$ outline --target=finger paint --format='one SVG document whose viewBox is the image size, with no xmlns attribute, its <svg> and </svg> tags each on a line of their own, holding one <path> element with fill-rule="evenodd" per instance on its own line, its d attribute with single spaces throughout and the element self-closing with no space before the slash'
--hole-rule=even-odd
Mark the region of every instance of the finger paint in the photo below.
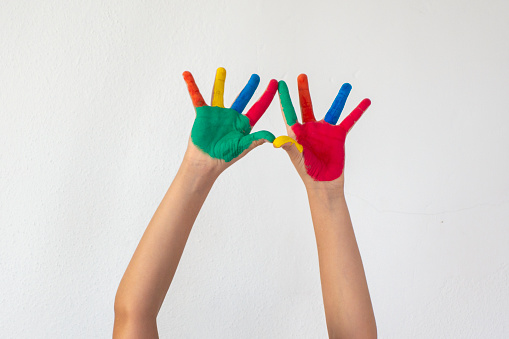
<svg viewBox="0 0 509 339">
<path fill-rule="evenodd" d="M 297 121 L 297 117 L 290 97 L 287 85 L 284 81 L 279 81 L 278 86 L 278 90 L 280 101 L 281 106 L 287 125 L 290 126 L 294 125 Z"/>
<path fill-rule="evenodd" d="M 283 146 L 284 144 L 289 143 L 293 143 L 301 154 L 303 151 L 303 146 L 297 142 L 297 141 L 290 137 L 288 136 L 284 136 L 284 135 L 276 138 L 273 142 L 274 147 L 279 148 Z"/>
<path fill-rule="evenodd" d="M 311 122 L 303 124 L 295 124 L 291 129 L 295 133 L 297 142 L 302 145 L 305 168 L 307 173 L 316 181 L 331 181 L 341 176 L 344 168 L 344 160 L 345 154 L 344 145 L 347 131 L 339 126 L 333 125 L 323 121 Z"/>
<path fill-rule="evenodd" d="M 184 79 L 187 85 L 188 91 L 189 93 L 194 107 L 198 107 L 205 106 L 206 104 L 199 90 L 191 73 L 187 71 L 186 70 L 183 74 Z"/>
<path fill-rule="evenodd" d="M 365 98 L 367 99 L 362 100 L 356 108 L 340 123 L 341 127 L 348 132 L 355 124 L 360 118 L 371 104 L 371 103 L 370 99 Z"/>
<path fill-rule="evenodd" d="M 348 97 L 352 87 L 349 83 L 343 84 L 330 108 L 326 114 L 324 120 L 330 124 L 335 125 L 339 119 L 340 115 L 343 110 Z"/>
<path fill-rule="evenodd" d="M 303 124 L 297 123 L 291 127 L 296 136 L 296 141 L 303 146 L 303 154 L 306 171 L 312 178 L 318 181 L 330 181 L 340 177 L 344 170 L 345 154 L 345 143 L 346 137 L 349 131 L 367 109 L 371 103 L 369 99 L 364 99 L 351 114 L 350 114 L 338 125 L 332 125 L 325 121 L 310 122 Z"/>
<path fill-rule="evenodd" d="M 226 70 L 221 67 L 217 69 L 216 74 L 213 90 L 212 98 L 211 102 L 212 102 L 211 106 L 221 107 L 224 108 L 224 89 L 226 74 Z"/>
<path fill-rule="evenodd" d="M 227 162 L 231 161 L 237 157 L 255 141 L 265 139 L 271 142 L 275 139 L 274 135 L 267 131 L 260 131 L 250 134 L 252 128 L 249 119 L 245 116 L 232 109 L 217 107 L 204 106 L 196 108 L 196 118 L 193 125 L 191 133 L 191 140 L 196 146 L 213 158 L 221 159 Z"/>
<path fill-rule="evenodd" d="M 313 111 L 307 75 L 301 73 L 298 77 L 298 84 L 299 100 L 301 109 L 302 119 L 303 123 L 314 121 L 316 121 Z"/>
<path fill-rule="evenodd" d="M 254 94 L 258 86 L 260 81 L 260 77 L 256 74 L 252 74 L 248 82 L 235 101 L 230 108 L 235 110 L 239 113 L 242 113 L 243 111 Z"/>
<path fill-rule="evenodd" d="M 251 108 L 246 114 L 250 122 L 250 126 L 254 126 L 256 123 L 266 111 L 272 101 L 274 97 L 278 87 L 278 83 L 276 80 L 272 79 L 269 83 L 267 88 L 260 98 Z"/>
</svg>

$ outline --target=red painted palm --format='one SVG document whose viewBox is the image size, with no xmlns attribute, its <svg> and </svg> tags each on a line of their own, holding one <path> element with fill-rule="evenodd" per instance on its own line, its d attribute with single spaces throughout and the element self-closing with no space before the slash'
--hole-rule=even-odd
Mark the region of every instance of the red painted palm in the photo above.
<svg viewBox="0 0 509 339">
<path fill-rule="evenodd" d="M 287 84 L 283 81 L 279 82 L 278 91 L 289 137 L 294 139 L 303 147 L 302 159 L 294 159 L 294 164 L 304 163 L 305 173 L 316 181 L 331 181 L 337 179 L 343 174 L 345 157 L 345 144 L 346 136 L 349 131 L 371 104 L 370 99 L 365 99 L 338 125 L 336 125 L 352 86 L 344 83 L 331 107 L 323 119 L 319 121 L 315 119 L 310 96 L 307 75 L 301 74 L 298 79 L 299 96 L 303 123 L 299 123 L 289 94 Z M 278 147 L 291 140 L 279 137 L 274 141 L 274 145 Z"/>
</svg>

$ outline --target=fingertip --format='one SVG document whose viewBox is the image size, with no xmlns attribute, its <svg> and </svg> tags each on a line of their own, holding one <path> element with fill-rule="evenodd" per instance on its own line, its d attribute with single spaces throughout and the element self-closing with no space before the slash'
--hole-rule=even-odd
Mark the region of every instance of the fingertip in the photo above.
<svg viewBox="0 0 509 339">
<path fill-rule="evenodd" d="M 257 74 L 252 74 L 249 81 L 255 83 L 257 85 L 259 84 L 260 80 L 260 76 Z"/>
<path fill-rule="evenodd" d="M 349 83 L 344 83 L 341 88 L 340 91 L 346 91 L 350 92 L 352 88 L 352 85 Z"/>
<path fill-rule="evenodd" d="M 303 73 L 301 74 L 297 77 L 297 80 L 299 84 L 307 83 L 308 79 L 307 75 Z"/>
<path fill-rule="evenodd" d="M 216 71 L 215 81 L 215 85 L 220 83 L 223 84 L 224 84 L 226 76 L 226 72 L 225 68 L 221 67 L 218 67 Z"/>
<path fill-rule="evenodd" d="M 288 94 L 288 91 L 289 93 L 288 87 L 285 81 L 281 80 L 278 83 L 278 91 L 281 93 Z"/>
<path fill-rule="evenodd" d="M 186 81 L 193 78 L 191 73 L 188 71 L 184 71 L 182 74 L 183 77 L 185 81 Z"/>
<path fill-rule="evenodd" d="M 216 73 L 221 76 L 225 76 L 226 74 L 226 70 L 224 69 L 226 68 L 221 67 L 217 68 L 217 69 Z"/>
<path fill-rule="evenodd" d="M 359 105 L 359 109 L 360 107 L 363 111 L 367 110 L 367 109 L 371 104 L 371 100 L 367 98 L 366 98 L 364 99 L 363 99 Z"/>
<path fill-rule="evenodd" d="M 266 142 L 273 143 L 275 139 L 275 136 L 273 135 L 271 136 L 270 136 L 264 139 Z"/>
<path fill-rule="evenodd" d="M 265 131 L 263 138 L 265 140 L 268 142 L 273 143 L 276 138 L 271 132 L 267 131 Z"/>
<path fill-rule="evenodd" d="M 271 79 L 268 86 L 268 90 L 270 90 L 270 91 L 275 93 L 278 89 L 278 87 L 279 85 L 277 80 L 273 79 Z"/>
</svg>

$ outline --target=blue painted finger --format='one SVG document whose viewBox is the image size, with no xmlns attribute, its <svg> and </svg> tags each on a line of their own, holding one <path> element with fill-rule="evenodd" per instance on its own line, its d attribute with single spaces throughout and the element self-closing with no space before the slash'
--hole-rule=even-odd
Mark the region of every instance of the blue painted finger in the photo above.
<svg viewBox="0 0 509 339">
<path fill-rule="evenodd" d="M 349 83 L 344 83 L 330 108 L 326 114 L 324 120 L 330 124 L 335 125 L 338 121 L 352 87 Z"/>
<path fill-rule="evenodd" d="M 257 74 L 253 74 L 250 78 L 248 82 L 231 107 L 231 108 L 241 114 L 245 108 L 255 92 L 260 82 L 260 78 Z"/>
</svg>

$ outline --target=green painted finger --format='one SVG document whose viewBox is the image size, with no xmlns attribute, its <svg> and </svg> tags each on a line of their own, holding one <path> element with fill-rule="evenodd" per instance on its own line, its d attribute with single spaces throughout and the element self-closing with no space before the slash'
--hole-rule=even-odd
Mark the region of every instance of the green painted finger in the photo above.
<svg viewBox="0 0 509 339">
<path fill-rule="evenodd" d="M 294 125 L 297 121 L 297 118 L 293 104 L 292 104 L 287 85 L 284 81 L 279 81 L 278 85 L 278 89 L 280 101 L 284 116 L 287 124 L 290 126 Z"/>
<path fill-rule="evenodd" d="M 267 131 L 263 130 L 262 131 L 258 131 L 256 132 L 243 137 L 240 141 L 239 146 L 242 150 L 243 151 L 251 146 L 251 144 L 255 141 L 264 139 L 267 140 L 272 143 L 276 137 L 271 133 Z"/>
<path fill-rule="evenodd" d="M 253 133 L 248 136 L 251 136 L 253 139 L 253 141 L 258 141 L 256 140 L 264 139 L 272 143 L 275 139 L 275 136 L 270 132 L 265 130 L 261 130 Z"/>
</svg>

